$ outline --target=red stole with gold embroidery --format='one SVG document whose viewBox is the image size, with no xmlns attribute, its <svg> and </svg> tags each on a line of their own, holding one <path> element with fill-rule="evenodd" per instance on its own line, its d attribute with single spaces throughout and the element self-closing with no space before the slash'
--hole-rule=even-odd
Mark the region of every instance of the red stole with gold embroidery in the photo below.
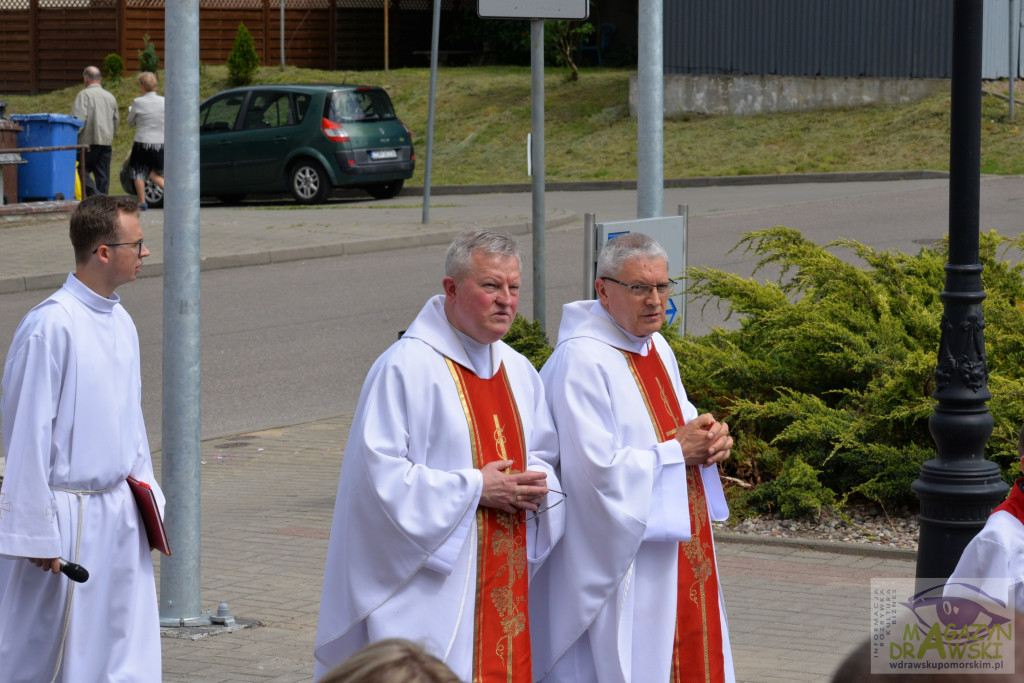
<svg viewBox="0 0 1024 683">
<path fill-rule="evenodd" d="M 480 507 L 477 512 L 478 542 L 477 584 L 472 683 L 532 683 L 532 671 L 528 613 L 528 583 L 526 541 L 526 526 L 521 517 L 492 508 Z M 446 358 L 449 369 L 456 383 L 469 426 L 474 468 L 499 459 L 513 462 L 508 473 L 524 471 L 526 462 L 525 441 L 520 417 L 503 363 L 492 379 L 482 379 L 469 370 Z"/>
<path fill-rule="evenodd" d="M 709 515 L 701 472 L 698 466 L 687 466 L 687 480 L 692 540 L 680 543 L 678 563 L 677 614 L 670 683 L 697 681 L 715 683 L 724 680 L 723 638 L 720 618 L 719 587 Z M 647 356 L 623 351 L 643 398 L 660 442 L 671 440 L 684 423 L 681 408 L 670 379 L 658 353 L 652 345 Z"/>
</svg>

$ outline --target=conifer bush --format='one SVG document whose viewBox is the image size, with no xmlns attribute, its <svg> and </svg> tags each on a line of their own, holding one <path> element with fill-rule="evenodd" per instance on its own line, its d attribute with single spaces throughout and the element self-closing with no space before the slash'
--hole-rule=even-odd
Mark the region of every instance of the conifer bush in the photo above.
<svg viewBox="0 0 1024 683">
<path fill-rule="evenodd" d="M 229 79 L 233 85 L 245 85 L 251 82 L 259 67 L 259 61 L 252 36 L 244 24 L 240 23 L 236 33 L 236 37 L 227 61 Z"/>
<path fill-rule="evenodd" d="M 815 517 L 819 515 L 823 507 L 831 507 L 836 499 L 834 492 L 823 486 L 818 478 L 819 472 L 803 461 L 798 455 L 785 460 L 778 477 L 754 489 L 748 496 L 750 504 L 770 508 L 777 507 L 783 517 Z"/>
<path fill-rule="evenodd" d="M 788 516 L 808 514 L 823 506 L 843 505 L 856 495 L 887 506 L 917 503 L 910 487 L 924 461 L 937 456 L 927 423 L 935 404 L 932 394 L 939 341 L 947 245 L 927 247 L 913 257 L 897 251 L 879 251 L 845 238 L 819 247 L 791 228 L 777 227 L 747 234 L 738 246 L 757 257 L 755 277 L 747 278 L 702 266 L 688 269 L 690 299 L 724 307 L 740 321 L 738 330 L 717 329 L 700 337 L 665 332 L 676 355 L 690 401 L 728 421 L 736 442 L 725 472 L 754 486 L 751 490 L 730 489 L 732 510 L 776 511 Z M 1007 253 L 1024 250 L 1024 236 L 1009 237 L 991 233 L 981 235 L 979 260 L 983 267 L 985 336 L 994 428 L 985 456 L 999 465 L 1007 482 L 1020 475 L 1015 438 L 1024 418 L 1024 265 L 1007 259 Z M 850 264 L 829 251 L 839 249 L 851 250 L 863 265 Z M 769 266 L 778 270 L 778 277 L 758 283 L 756 276 Z"/>
<path fill-rule="evenodd" d="M 517 351 L 529 359 L 538 372 L 553 351 L 538 320 L 528 321 L 521 315 L 517 313 L 509 330 L 503 338 L 504 341 Z"/>
<path fill-rule="evenodd" d="M 159 62 L 159 57 L 157 56 L 154 44 L 150 42 L 148 34 L 143 36 L 143 49 L 138 51 L 138 55 L 140 63 L 140 72 L 146 72 L 157 73 Z"/>
<path fill-rule="evenodd" d="M 115 87 L 119 85 L 121 77 L 125 70 L 125 64 L 121 56 L 115 53 L 111 53 L 106 56 L 103 63 L 103 72 L 109 80 L 111 85 Z"/>
</svg>

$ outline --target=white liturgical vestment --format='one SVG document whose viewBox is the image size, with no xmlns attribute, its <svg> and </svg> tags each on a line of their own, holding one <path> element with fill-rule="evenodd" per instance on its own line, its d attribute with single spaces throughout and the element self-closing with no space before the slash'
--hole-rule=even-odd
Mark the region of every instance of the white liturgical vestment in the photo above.
<svg viewBox="0 0 1024 683">
<path fill-rule="evenodd" d="M 383 638 L 402 637 L 422 644 L 430 653 L 445 661 L 463 681 L 472 675 L 477 556 L 476 513 L 482 490 L 482 474 L 474 466 L 467 417 L 445 356 L 480 377 L 491 378 L 503 363 L 522 423 L 528 469 L 546 472 L 548 488 L 561 491 L 555 472 L 557 442 L 540 378 L 528 360 L 500 341 L 471 356 L 461 338 L 445 317 L 442 295 L 430 299 L 404 335 L 375 362 L 365 380 L 344 454 L 326 563 L 315 650 L 317 679 L 363 646 Z M 527 553 L 531 567 L 544 560 L 564 527 L 564 506 L 559 505 L 528 522 Z M 557 502 L 561 496 L 551 493 L 547 504 Z"/>
<path fill-rule="evenodd" d="M 164 497 L 155 479 L 142 415 L 139 345 L 135 326 L 115 295 L 106 299 L 85 286 L 72 273 L 63 287 L 27 314 L 15 333 L 3 373 L 2 429 L 7 465 L 0 497 L 0 681 L 46 682 L 57 681 L 160 681 L 161 675 L 159 616 L 149 543 L 136 504 L 125 479 L 129 474 L 151 485 L 162 507 Z M 62 558 L 81 564 L 91 576 L 81 585 L 37 567 L 24 558 Z"/>
<path fill-rule="evenodd" d="M 959 582 L 967 583 L 985 594 L 1003 600 L 1008 598 L 1008 591 L 1012 592 L 1013 608 L 1019 613 L 1024 612 L 1024 521 L 1013 514 L 1013 510 L 1024 511 L 1024 493 L 1022 486 L 1024 479 L 1018 479 L 1013 485 L 1007 502 L 1015 505 L 1002 505 L 991 514 L 983 528 L 967 546 L 947 583 L 947 594 L 951 593 L 951 587 Z M 959 594 L 971 596 L 961 588 Z"/>
<path fill-rule="evenodd" d="M 541 373 L 559 436 L 562 483 L 568 509 L 564 537 L 534 577 L 530 602 L 535 679 L 571 683 L 647 683 L 669 681 L 676 617 L 679 542 L 691 539 L 685 462 L 681 447 L 675 439 L 659 443 L 650 413 L 622 350 L 640 354 L 659 353 L 687 422 L 699 413 L 687 399 L 672 352 L 661 334 L 636 338 L 617 325 L 597 300 L 565 304 L 556 347 Z M 711 520 L 723 520 L 729 515 L 716 465 L 700 468 Z M 726 680 L 734 680 L 724 603 L 719 589 Z"/>
</svg>

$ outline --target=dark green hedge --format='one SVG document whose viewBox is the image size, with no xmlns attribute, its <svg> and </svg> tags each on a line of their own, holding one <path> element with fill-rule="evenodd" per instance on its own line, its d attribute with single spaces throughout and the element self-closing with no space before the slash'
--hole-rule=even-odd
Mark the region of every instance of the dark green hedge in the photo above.
<svg viewBox="0 0 1024 683">
<path fill-rule="evenodd" d="M 928 429 L 943 307 L 939 294 L 944 287 L 945 243 L 910 256 L 899 252 L 880 252 L 851 240 L 839 240 L 820 247 L 789 228 L 778 227 L 746 235 L 738 246 L 757 257 L 758 271 L 771 267 L 778 276 L 762 282 L 707 268 L 690 268 L 690 295 L 706 305 L 724 305 L 739 322 L 739 330 L 717 329 L 703 337 L 670 337 L 692 402 L 729 420 L 736 439 L 728 474 L 760 487 L 734 496 L 734 509 L 746 507 L 788 515 L 814 513 L 818 507 L 858 495 L 886 506 L 917 504 L 910 487 L 924 461 L 935 457 L 934 443 Z M 1015 440 L 1024 416 L 1024 290 L 1021 264 L 1006 260 L 1005 253 L 1024 247 L 1023 240 L 990 233 L 981 236 L 980 259 L 987 298 L 983 305 L 994 431 L 985 456 L 999 464 L 1008 482 L 1020 473 Z M 854 253 L 862 265 L 852 265 L 831 252 L 841 250 Z"/>
</svg>

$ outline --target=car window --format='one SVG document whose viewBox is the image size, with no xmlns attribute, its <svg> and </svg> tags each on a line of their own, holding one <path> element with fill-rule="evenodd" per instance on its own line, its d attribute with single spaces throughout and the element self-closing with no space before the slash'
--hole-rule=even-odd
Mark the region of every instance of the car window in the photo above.
<svg viewBox="0 0 1024 683">
<path fill-rule="evenodd" d="M 339 91 L 332 94 L 327 118 L 336 123 L 345 123 L 363 121 L 393 120 L 397 117 L 389 98 L 384 90 L 370 89 L 361 89 L 352 91 Z"/>
<path fill-rule="evenodd" d="M 200 132 L 220 132 L 233 130 L 244 99 L 244 95 L 239 94 L 216 99 L 203 105 L 200 110 Z"/>
<path fill-rule="evenodd" d="M 307 94 L 294 94 L 295 118 L 295 123 L 301 123 L 308 112 L 312 97 Z"/>
<path fill-rule="evenodd" d="M 289 93 L 275 92 L 257 92 L 251 98 L 246 112 L 244 129 L 248 130 L 281 127 L 293 124 L 291 98 Z"/>
</svg>

